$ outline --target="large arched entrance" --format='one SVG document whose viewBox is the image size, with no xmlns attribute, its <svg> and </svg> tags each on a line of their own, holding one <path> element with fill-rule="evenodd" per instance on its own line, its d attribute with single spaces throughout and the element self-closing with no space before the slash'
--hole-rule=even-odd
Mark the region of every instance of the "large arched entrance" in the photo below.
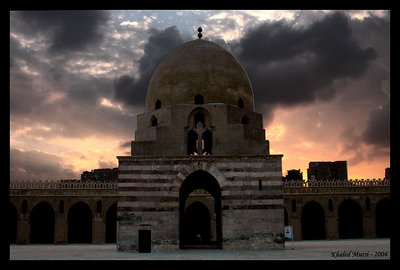
<svg viewBox="0 0 400 270">
<path fill-rule="evenodd" d="M 339 207 L 338 211 L 339 233 L 339 239 L 362 238 L 363 236 L 363 223 L 362 210 L 360 206 L 354 201 L 349 199 L 342 202 Z"/>
<path fill-rule="evenodd" d="M 48 203 L 44 202 L 40 202 L 33 208 L 31 212 L 30 223 L 30 243 L 54 243 L 55 214 L 53 208 Z"/>
<path fill-rule="evenodd" d="M 180 210 L 179 215 L 179 245 L 181 249 L 196 248 L 222 248 L 222 230 L 221 197 L 221 192 L 220 187 L 217 181 L 212 175 L 207 172 L 202 170 L 198 170 L 189 175 L 182 184 L 179 193 L 179 206 Z"/>
<path fill-rule="evenodd" d="M 391 234 L 391 220 L 390 218 L 391 214 L 390 203 L 390 199 L 386 198 L 379 201 L 376 206 L 376 236 L 379 238 L 389 238 Z"/>
<path fill-rule="evenodd" d="M 325 217 L 324 212 L 320 204 L 314 201 L 310 201 L 303 207 L 301 215 L 302 237 L 303 240 L 317 240 L 326 238 L 325 233 Z"/>
<path fill-rule="evenodd" d="M 85 203 L 81 202 L 77 202 L 69 209 L 68 214 L 68 243 L 92 243 L 92 212 L 89 206 Z"/>
</svg>

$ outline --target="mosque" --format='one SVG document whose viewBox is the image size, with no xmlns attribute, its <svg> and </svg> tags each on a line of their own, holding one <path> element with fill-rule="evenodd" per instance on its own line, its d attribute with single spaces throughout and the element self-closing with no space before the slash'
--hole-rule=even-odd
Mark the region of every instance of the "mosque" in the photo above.
<svg viewBox="0 0 400 270">
<path fill-rule="evenodd" d="M 262 122 L 262 115 L 255 112 L 252 88 L 244 69 L 230 53 L 214 43 L 201 39 L 201 28 L 198 39 L 185 43 L 173 50 L 159 65 L 152 76 L 148 89 L 145 112 L 137 116 L 137 129 L 131 145 L 131 156 L 118 156 L 118 182 L 89 180 L 92 176 L 88 171 L 84 175 L 88 181 L 27 181 L 10 183 L 10 199 L 8 215 L 10 243 L 23 244 L 46 243 L 62 244 L 71 243 L 116 243 L 116 249 L 123 251 L 141 251 L 142 242 L 149 244 L 151 250 L 206 249 L 280 249 L 284 247 L 284 226 L 293 226 L 294 241 L 325 239 L 382 238 L 391 237 L 392 212 L 390 198 L 390 179 L 343 180 L 282 181 L 282 155 L 271 155 Z"/>
<path fill-rule="evenodd" d="M 130 156 L 118 156 L 117 250 L 138 250 L 139 231 L 143 228 L 151 231 L 151 243 L 153 249 L 169 250 L 195 248 L 236 249 L 279 249 L 284 247 L 284 206 L 282 180 L 282 154 L 271 155 L 263 126 L 262 115 L 255 112 L 253 91 L 248 76 L 239 62 L 227 51 L 215 43 L 201 39 L 202 35 L 199 27 L 199 39 L 187 42 L 174 49 L 156 68 L 149 83 L 146 101 L 146 111 L 137 116 L 137 126 Z"/>
</svg>

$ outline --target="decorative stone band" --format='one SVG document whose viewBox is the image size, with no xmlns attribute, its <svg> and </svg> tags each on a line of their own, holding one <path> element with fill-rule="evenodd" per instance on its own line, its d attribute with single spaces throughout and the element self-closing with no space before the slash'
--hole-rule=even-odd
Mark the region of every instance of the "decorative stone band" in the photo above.
<svg viewBox="0 0 400 270">
<path fill-rule="evenodd" d="M 201 160 L 197 162 L 188 162 L 184 159 L 173 163 L 169 160 L 165 159 L 159 160 L 154 159 L 148 162 L 141 160 L 137 162 L 123 161 L 120 160 L 119 175 L 118 194 L 119 198 L 118 207 L 118 212 L 133 211 L 179 211 L 179 189 L 185 178 L 195 171 L 199 170 L 203 170 L 209 173 L 218 181 L 221 191 L 222 209 L 226 210 L 247 209 L 278 209 L 283 208 L 283 198 L 281 174 L 280 168 L 276 167 L 270 162 L 266 163 L 259 160 L 249 158 L 244 161 L 231 159 L 227 162 L 226 160 L 209 162 Z"/>
</svg>

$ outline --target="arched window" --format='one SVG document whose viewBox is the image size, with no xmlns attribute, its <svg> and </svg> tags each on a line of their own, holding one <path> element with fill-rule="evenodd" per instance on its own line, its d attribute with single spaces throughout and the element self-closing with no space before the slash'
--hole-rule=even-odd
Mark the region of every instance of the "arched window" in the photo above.
<svg viewBox="0 0 400 270">
<path fill-rule="evenodd" d="M 204 141 L 204 145 L 202 153 L 203 154 L 211 155 L 212 153 L 212 133 L 208 130 L 204 132 L 203 131 L 202 137 L 203 143 Z"/>
<path fill-rule="evenodd" d="M 194 100 L 194 104 L 204 104 L 204 97 L 201 95 L 199 94 L 195 96 Z"/>
<path fill-rule="evenodd" d="M 204 127 L 205 125 L 205 118 L 203 114 L 201 113 L 197 113 L 194 118 L 195 122 L 195 127 L 197 127 L 197 125 L 200 121 L 203 125 Z"/>
<path fill-rule="evenodd" d="M 189 156 L 190 155 L 196 153 L 197 153 L 197 144 L 198 136 L 196 132 L 192 130 L 190 130 L 188 134 L 187 152 Z"/>
<path fill-rule="evenodd" d="M 158 125 L 158 119 L 153 115 L 151 119 L 151 126 L 153 127 Z"/>
<path fill-rule="evenodd" d="M 161 108 L 161 101 L 158 99 L 155 104 L 155 108 L 156 110 Z"/>
<path fill-rule="evenodd" d="M 195 129 L 197 124 L 202 121 L 203 127 L 208 127 L 208 128 L 212 126 L 211 116 L 209 112 L 205 109 L 201 107 L 198 107 L 193 110 L 192 110 L 188 116 L 188 121 L 187 126 L 188 124 L 188 130 L 193 129 Z"/>
<path fill-rule="evenodd" d="M 239 98 L 238 103 L 237 104 L 239 108 L 244 108 L 244 103 L 242 99 L 243 98 Z"/>
</svg>

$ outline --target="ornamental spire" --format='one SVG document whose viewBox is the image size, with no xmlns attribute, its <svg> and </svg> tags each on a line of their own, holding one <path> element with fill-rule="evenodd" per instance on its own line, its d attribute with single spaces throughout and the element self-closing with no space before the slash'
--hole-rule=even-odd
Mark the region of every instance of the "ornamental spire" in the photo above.
<svg viewBox="0 0 400 270">
<path fill-rule="evenodd" d="M 202 34 L 201 31 L 202 33 L 202 29 L 200 26 L 198 29 L 199 34 L 198 32 L 198 38 L 201 39 L 202 38 Z"/>
</svg>

